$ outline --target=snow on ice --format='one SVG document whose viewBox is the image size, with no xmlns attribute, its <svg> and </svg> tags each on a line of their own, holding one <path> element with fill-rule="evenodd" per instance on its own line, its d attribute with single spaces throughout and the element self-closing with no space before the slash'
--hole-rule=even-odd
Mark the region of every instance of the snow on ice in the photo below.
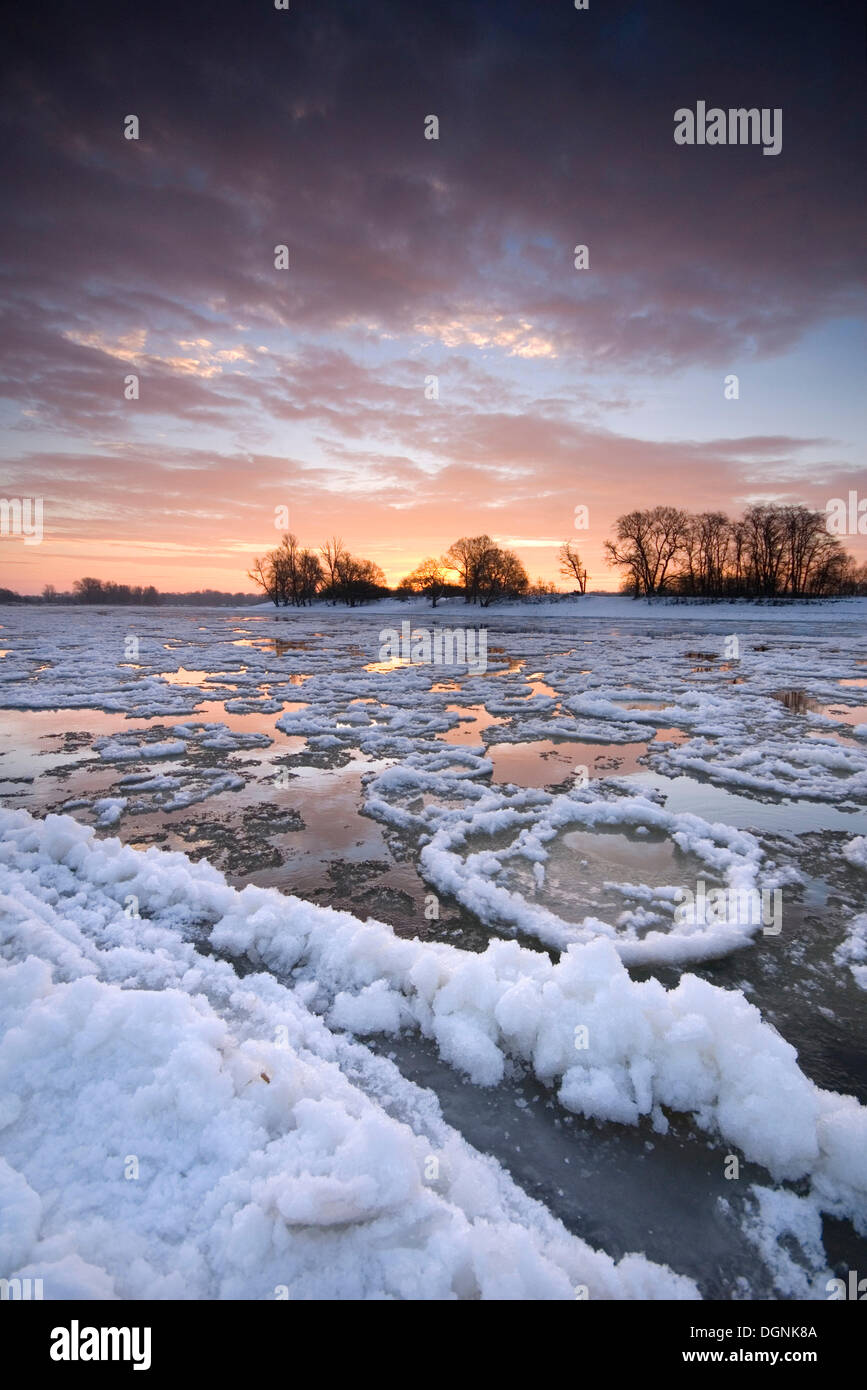
<svg viewBox="0 0 867 1390">
<path fill-rule="evenodd" d="M 3 1278 L 42 1277 L 47 1298 L 267 1298 L 284 1287 L 291 1298 L 455 1298 L 574 1299 L 581 1285 L 595 1298 L 693 1298 L 693 1283 L 635 1254 L 614 1261 L 568 1233 L 542 1206 L 526 1197 L 495 1162 L 474 1151 L 443 1121 L 433 1096 L 405 1081 L 393 1065 L 333 1031 L 304 1004 L 304 992 L 259 972 L 240 979 L 226 962 L 197 951 L 189 935 L 229 921 L 243 900 L 208 865 L 191 865 L 182 855 L 132 851 L 63 816 L 39 822 L 22 813 L 2 813 L 3 846 L 0 873 L 3 960 L 0 988 L 6 1031 L 0 1047 L 0 1204 L 5 1212 L 0 1257 Z M 320 917 L 327 931 L 331 914 L 266 892 L 272 911 Z M 240 921 L 262 900 L 256 894 L 240 908 Z M 126 915 L 128 901 L 137 899 L 141 917 Z"/>
<path fill-rule="evenodd" d="M 47 1297 L 272 1297 L 284 1287 L 292 1298 L 573 1298 L 581 1285 L 594 1297 L 697 1297 L 694 1282 L 637 1252 L 617 1260 L 590 1248 L 445 1122 L 436 1099 L 363 1041 L 402 1035 L 425 1038 L 445 1064 L 477 1086 L 504 1086 L 516 1068 L 539 1079 L 565 1114 L 665 1133 L 676 1116 L 765 1169 L 745 1230 L 783 1297 L 811 1297 L 808 1271 L 822 1271 L 821 1213 L 847 1218 L 867 1235 L 867 1113 L 855 1097 L 819 1087 L 799 1064 L 797 1049 L 738 988 L 723 988 L 692 972 L 704 962 L 756 950 L 766 924 L 749 908 L 760 894 L 804 890 L 815 872 L 792 830 L 834 829 L 820 857 L 852 889 L 826 964 L 836 977 L 867 989 L 867 914 L 863 913 L 867 765 L 862 601 L 781 609 L 648 605 L 590 597 L 569 611 L 556 603 L 491 615 L 485 672 L 378 661 L 378 631 L 412 608 L 355 613 L 3 611 L 0 699 L 13 731 L 1 748 L 0 783 L 9 810 L 0 811 L 0 994 L 5 1032 L 0 1048 L 0 1276 L 44 1278 Z M 362 814 L 410 854 L 423 886 L 455 904 L 491 935 L 483 952 L 396 932 L 389 924 L 252 884 L 236 889 L 215 866 L 170 850 L 130 848 L 138 827 L 207 801 L 205 816 L 272 805 L 276 770 L 301 754 L 319 769 L 362 760 Z M 581 750 L 532 785 L 491 779 L 498 748 Z M 74 722 L 26 763 L 14 739 L 51 729 L 52 712 L 80 711 L 80 736 Z M 684 894 L 705 883 L 733 905 L 727 913 L 677 911 Z M 682 784 L 705 789 L 713 816 L 673 805 Z M 778 816 L 770 837 L 742 815 L 744 805 Z M 618 749 L 640 755 L 638 773 L 620 770 Z M 466 620 L 460 607 L 444 605 L 442 622 Z M 133 628 L 138 659 L 125 656 Z"/>
</svg>

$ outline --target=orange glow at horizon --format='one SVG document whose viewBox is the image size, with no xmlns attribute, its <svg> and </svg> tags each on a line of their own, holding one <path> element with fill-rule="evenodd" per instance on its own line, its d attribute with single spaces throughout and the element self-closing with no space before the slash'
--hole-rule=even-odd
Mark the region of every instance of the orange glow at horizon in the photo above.
<svg viewBox="0 0 867 1390">
<path fill-rule="evenodd" d="M 257 589 L 246 574 L 255 557 L 274 547 L 275 539 L 248 545 L 233 541 L 231 549 L 220 547 L 178 546 L 162 550 L 150 544 L 66 541 L 61 545 L 51 545 L 47 537 L 41 546 L 24 546 L 20 539 L 5 537 L 0 541 L 0 586 L 27 595 L 39 595 L 48 583 L 60 592 L 71 591 L 74 581 L 89 576 L 105 581 L 133 585 L 154 586 L 161 592 L 186 592 L 209 589 L 232 593 L 254 593 Z M 349 550 L 380 565 L 392 589 L 428 556 L 440 557 L 451 542 L 436 546 L 355 541 L 347 530 L 341 537 Z M 573 586 L 558 572 L 557 551 L 559 544 L 522 546 L 494 536 L 494 541 L 516 551 L 533 583 L 539 578 L 553 583 L 558 591 L 569 592 Z M 576 544 L 590 572 L 589 589 L 618 590 L 618 575 L 606 566 L 599 547 L 584 546 L 578 535 Z M 478 534 L 482 530 L 464 527 L 462 534 Z"/>
</svg>

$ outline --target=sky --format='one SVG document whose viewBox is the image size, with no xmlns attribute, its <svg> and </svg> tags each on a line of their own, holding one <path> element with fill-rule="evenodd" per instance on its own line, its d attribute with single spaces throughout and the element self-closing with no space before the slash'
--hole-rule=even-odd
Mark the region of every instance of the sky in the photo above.
<svg viewBox="0 0 867 1390">
<path fill-rule="evenodd" d="M 565 538 L 578 545 L 594 588 L 618 587 L 603 550 L 621 512 L 659 503 L 737 513 L 754 500 L 796 501 L 823 509 L 830 497 L 865 496 L 865 18 L 861 3 L 635 3 L 559 0 L 289 0 L 94 2 L 83 6 L 19 7 L 4 38 L 0 134 L 5 211 L 0 228 L 0 496 L 43 499 L 43 542 L 0 535 L 0 585 L 28 594 L 87 575 L 170 590 L 248 590 L 250 561 L 279 541 L 279 520 L 312 547 L 332 535 L 382 566 L 391 583 L 462 535 L 487 534 L 517 550 L 531 575 L 560 582 L 555 553 Z M 674 112 L 697 105 L 781 109 L 782 150 L 766 156 L 760 145 L 676 145 Z M 867 536 L 852 536 L 846 547 L 867 560 Z M 577 245 L 588 247 L 588 268 L 575 268 Z M 138 378 L 138 399 L 125 399 L 127 377 Z"/>
</svg>

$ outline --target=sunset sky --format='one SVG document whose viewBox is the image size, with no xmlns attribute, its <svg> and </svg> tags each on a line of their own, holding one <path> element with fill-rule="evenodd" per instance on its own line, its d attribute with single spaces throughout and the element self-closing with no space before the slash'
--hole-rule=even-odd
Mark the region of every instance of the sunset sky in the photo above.
<svg viewBox="0 0 867 1390">
<path fill-rule="evenodd" d="M 44 543 L 0 537 L 0 584 L 29 594 L 88 575 L 169 589 L 251 589 L 245 573 L 254 555 L 275 544 L 274 508 L 289 506 L 291 528 L 308 545 L 334 534 L 382 566 L 391 582 L 460 535 L 486 532 L 517 550 L 531 574 L 557 579 L 556 550 L 565 537 L 578 542 L 594 588 L 618 586 L 601 553 L 618 513 L 659 502 L 737 512 L 754 499 L 824 503 L 866 486 L 865 435 L 864 11 L 860 3 L 592 3 L 582 12 L 569 0 L 293 1 L 285 12 L 268 0 L 115 2 L 19 10 L 3 56 L 2 496 L 44 498 Z M 783 151 L 674 144 L 674 110 L 702 99 L 709 105 L 782 108 Z M 140 400 L 124 400 L 124 377 L 139 375 Z M 724 377 L 739 375 L 740 400 L 724 399 Z M 589 246 L 590 269 L 574 269 L 575 244 Z M 275 245 L 289 246 L 289 270 L 274 269 Z M 577 505 L 589 507 L 590 530 L 574 531 Z M 124 139 L 124 118 L 138 116 L 140 140 Z M 425 140 L 425 117 L 438 116 L 440 140 Z M 425 399 L 425 378 L 439 377 L 439 400 Z M 844 542 L 867 560 L 867 536 Z"/>
</svg>

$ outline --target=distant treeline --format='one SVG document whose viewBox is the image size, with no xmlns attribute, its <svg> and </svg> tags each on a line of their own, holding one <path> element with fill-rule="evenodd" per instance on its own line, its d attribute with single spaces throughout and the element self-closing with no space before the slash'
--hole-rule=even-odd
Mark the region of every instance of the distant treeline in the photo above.
<svg viewBox="0 0 867 1390">
<path fill-rule="evenodd" d="M 858 564 L 829 531 L 825 514 L 800 505 L 756 504 L 734 520 L 718 510 L 695 514 L 667 505 L 623 514 L 615 523 L 616 539 L 604 542 L 608 565 L 622 572 L 622 591 L 636 596 L 711 599 L 791 599 L 867 595 L 867 564 Z M 336 535 L 315 549 L 305 547 L 289 532 L 275 549 L 255 560 L 248 576 L 276 606 L 308 606 L 316 601 L 353 607 L 385 597 L 426 596 L 434 607 L 441 598 L 456 597 L 486 608 L 496 600 L 556 596 L 555 584 L 540 578 L 532 582 L 515 551 L 501 547 L 488 534 L 457 539 L 439 558 L 427 557 L 392 590 L 377 563 L 351 554 Z M 0 603 L 48 603 L 53 604 L 242 606 L 261 602 L 260 595 L 206 590 L 162 594 L 154 586 L 124 585 L 88 577 L 76 581 L 71 592 L 61 593 L 48 584 L 38 599 L 0 588 Z M 567 540 L 560 547 L 557 560 L 573 594 L 585 594 L 589 575 L 574 542 Z"/>
<path fill-rule="evenodd" d="M 375 562 L 351 555 L 337 536 L 323 543 L 317 551 L 302 547 L 292 533 L 285 533 L 278 548 L 255 560 L 248 576 L 276 606 L 304 607 L 318 597 L 332 603 L 340 602 L 352 607 L 390 594 L 383 571 Z"/>
<path fill-rule="evenodd" d="M 72 591 L 59 591 L 52 585 L 46 585 L 40 596 L 21 595 L 9 589 L 0 589 L 0 603 L 117 605 L 156 606 L 189 605 L 208 607 L 250 605 L 261 601 L 258 595 L 247 593 L 228 593 L 209 589 L 186 592 L 160 592 L 153 586 L 119 584 L 88 577 L 74 582 Z"/>
<path fill-rule="evenodd" d="M 498 599 L 555 594 L 555 585 L 540 579 L 531 584 L 523 564 L 513 551 L 498 546 L 490 536 L 464 537 L 453 543 L 441 558 L 427 557 L 392 590 L 387 585 L 382 569 L 374 562 L 351 555 L 339 537 L 333 537 L 315 550 L 301 546 L 295 536 L 287 532 L 277 548 L 256 559 L 248 575 L 277 606 L 305 606 L 317 599 L 333 604 L 343 603 L 351 607 L 386 596 L 404 599 L 418 593 L 430 599 L 433 607 L 442 597 L 461 596 L 465 601 L 486 607 Z M 576 553 L 570 553 L 568 567 L 562 571 L 570 574 L 579 585 L 586 586 L 586 574 Z M 569 547 L 561 547 L 561 562 Z"/>
<path fill-rule="evenodd" d="M 605 541 L 607 563 L 623 572 L 623 591 L 635 596 L 775 600 L 867 594 L 867 565 L 858 565 L 828 528 L 825 514 L 800 505 L 751 505 L 738 520 L 717 511 L 694 514 L 668 505 L 630 512 L 615 521 L 616 539 Z M 317 599 L 354 606 L 379 597 L 425 595 L 434 607 L 440 599 L 457 596 L 486 608 L 497 600 L 543 597 L 557 593 L 553 584 L 540 578 L 532 584 L 520 558 L 485 534 L 458 539 L 439 557 L 427 557 L 391 591 L 378 565 L 351 555 L 336 536 L 315 550 L 302 547 L 294 535 L 286 534 L 276 549 L 257 561 L 249 575 L 277 605 L 305 606 Z M 588 571 L 573 541 L 562 543 L 556 559 L 574 594 L 587 593 Z"/>
<path fill-rule="evenodd" d="M 605 542 L 609 564 L 621 569 L 624 577 L 623 590 L 636 596 L 675 595 L 703 598 L 800 598 L 867 594 L 867 564 L 858 565 L 828 528 L 825 514 L 800 505 L 759 504 L 748 507 L 740 519 L 731 519 L 720 511 L 694 514 L 666 505 L 622 515 L 616 522 L 616 540 Z"/>
</svg>

